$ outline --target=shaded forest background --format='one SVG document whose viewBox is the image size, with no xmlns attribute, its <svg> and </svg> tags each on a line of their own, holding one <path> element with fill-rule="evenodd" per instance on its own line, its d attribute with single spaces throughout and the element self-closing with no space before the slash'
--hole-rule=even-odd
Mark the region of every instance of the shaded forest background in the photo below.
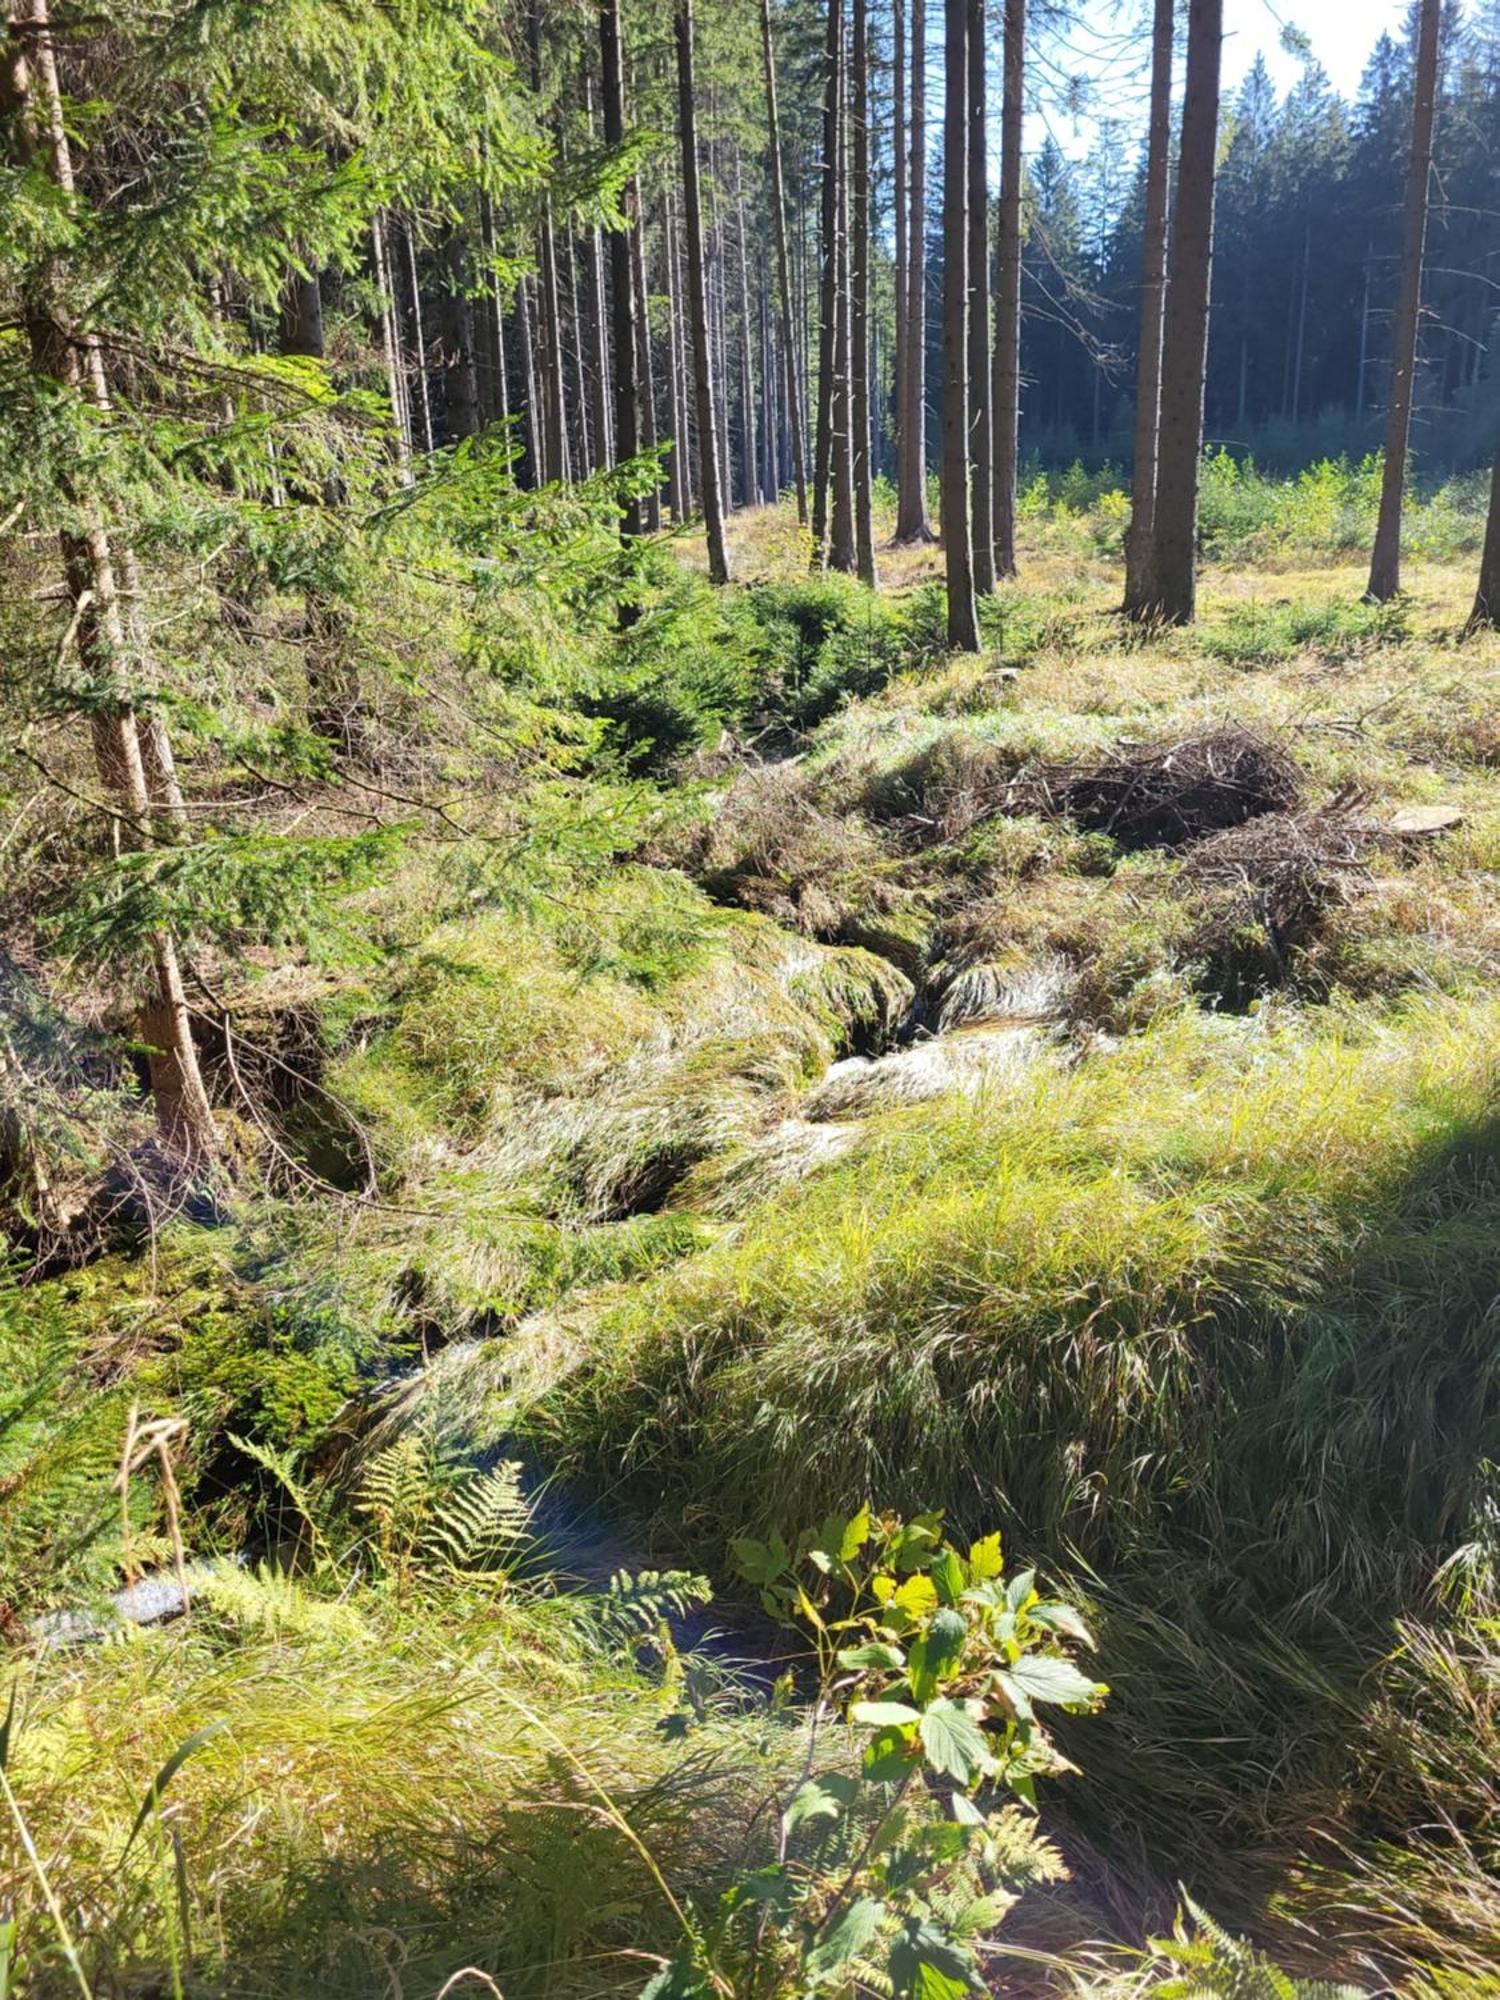
<svg viewBox="0 0 1500 2000">
<path fill-rule="evenodd" d="M 1353 100 L 1340 96 L 1306 40 L 1288 33 L 1303 74 L 1280 94 L 1261 55 L 1222 108 L 1205 441 L 1284 473 L 1323 458 L 1377 453 L 1383 439 L 1413 101 L 1416 9 L 1406 33 L 1379 37 Z M 1034 467 L 1129 465 L 1135 401 L 1145 193 L 1143 24 L 1122 11 L 1109 84 L 1087 77 L 1073 9 L 1033 9 L 1028 56 L 1021 448 Z M 1442 474 L 1488 467 L 1500 434 L 1500 388 L 1487 346 L 1499 300 L 1494 224 L 1500 180 L 1500 6 L 1448 0 L 1442 12 L 1441 69 L 1413 443 L 1418 470 Z M 791 438 L 776 368 L 774 266 L 756 10 L 703 8 L 698 15 L 711 340 L 725 401 L 720 454 L 732 503 L 752 503 L 792 482 Z M 525 280 L 501 293 L 503 330 L 467 327 L 489 258 L 477 218 L 473 230 L 396 262 L 416 442 L 451 443 L 507 412 L 527 413 L 543 338 L 525 319 L 538 309 Z M 680 207 L 670 187 L 670 51 L 663 29 L 634 28 L 635 120 L 664 134 L 641 190 L 655 430 L 691 432 Z M 785 184 L 805 414 L 815 393 L 823 10 L 795 0 L 776 13 Z M 875 8 L 869 21 L 872 441 L 875 471 L 895 481 L 895 62 L 891 9 Z M 571 472 L 587 471 L 610 424 L 596 312 L 608 312 L 609 277 L 596 234 L 562 231 L 559 272 Z M 580 39 L 572 81 L 543 86 L 557 100 L 561 143 L 584 168 L 598 139 L 590 45 Z M 942 241 L 937 200 L 928 200 L 926 267 L 928 444 L 934 446 L 941 412 Z M 941 20 L 928 19 L 930 189 L 942 188 Z M 1000 9 L 989 21 L 992 185 L 998 150 Z M 413 279 L 427 296 L 425 316 L 412 302 Z M 470 296 L 453 309 L 455 276 Z"/>
</svg>

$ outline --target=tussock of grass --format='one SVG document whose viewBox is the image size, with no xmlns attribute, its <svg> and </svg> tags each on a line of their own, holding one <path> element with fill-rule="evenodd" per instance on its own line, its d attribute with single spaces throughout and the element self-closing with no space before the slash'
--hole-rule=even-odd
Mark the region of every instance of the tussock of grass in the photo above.
<svg viewBox="0 0 1500 2000">
<path fill-rule="evenodd" d="M 642 1951 L 673 1949 L 672 1916 L 633 1844 L 600 1804 L 598 1784 L 682 1890 L 713 1883 L 755 1753 L 744 1729 L 711 1717 L 691 1764 L 655 1727 L 673 1699 L 600 1650 L 586 1619 L 563 1603 L 500 1603 L 440 1626 L 370 1598 L 330 1603 L 281 1580 L 242 1576 L 201 1604 L 192 1629 L 141 1635 L 21 1674 L 8 1773 L 63 1917 L 98 1992 L 170 1990 L 176 1980 L 213 1994 L 287 1993 L 361 1999 L 390 1987 L 431 1996 L 462 1965 L 485 1967 L 509 1995 L 638 1992 Z M 20 1921 L 28 1992 L 73 1991 L 37 1875 L 13 1839 L 0 1844 L 0 1900 Z M 136 1841 L 128 1840 L 140 1801 L 174 1752 L 199 1730 L 212 1729 L 176 1774 Z"/>
<path fill-rule="evenodd" d="M 1026 1093 L 884 1122 L 852 1156 L 602 1320 L 590 1369 L 556 1401 L 556 1420 L 568 1449 L 603 1450 L 738 1521 L 804 1517 L 843 1493 L 916 1484 L 961 1508 L 980 1493 L 1003 1495 L 1014 1515 L 1100 1550 L 1159 1532 L 1161 1510 L 1202 1537 L 1284 1520 L 1275 1565 L 1316 1589 L 1363 1561 L 1383 1519 L 1434 1540 L 1461 1519 L 1497 1419 L 1485 1334 L 1490 1262 L 1459 1272 L 1451 1259 L 1482 1244 L 1496 1189 L 1494 1010 L 1434 1006 L 1378 1028 L 1345 1017 L 1322 1028 L 1179 1020 Z M 673 1444 L 690 1380 L 694 1457 L 683 1461 Z M 1362 1337 L 1378 1324 L 1381 1340 L 1361 1364 Z"/>
</svg>

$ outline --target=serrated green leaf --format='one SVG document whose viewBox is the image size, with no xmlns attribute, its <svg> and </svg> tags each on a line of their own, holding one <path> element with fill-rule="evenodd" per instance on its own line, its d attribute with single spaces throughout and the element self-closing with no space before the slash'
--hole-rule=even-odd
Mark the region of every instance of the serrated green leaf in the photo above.
<svg viewBox="0 0 1500 2000">
<path fill-rule="evenodd" d="M 849 1719 L 856 1725 L 878 1729 L 888 1727 L 905 1728 L 921 1720 L 918 1710 L 904 1703 L 892 1701 L 861 1701 L 850 1706 Z"/>
<path fill-rule="evenodd" d="M 879 1784 L 900 1781 L 911 1770 L 916 1744 L 912 1730 L 889 1727 L 877 1731 L 866 1746 L 862 1763 L 862 1773 L 866 1782 Z"/>
<path fill-rule="evenodd" d="M 782 1913 L 791 1906 L 794 1890 L 790 1873 L 784 1865 L 772 1864 L 752 1871 L 735 1885 L 726 1901 L 732 1900 L 734 1908 L 748 1903 L 760 1906 L 774 1913 Z"/>
<path fill-rule="evenodd" d="M 965 1707 L 948 1699 L 941 1699 L 928 1706 L 921 1718 L 919 1732 L 927 1762 L 936 1771 L 966 1786 L 989 1762 L 989 1750 L 984 1734 Z"/>
<path fill-rule="evenodd" d="M 1096 1650 L 1096 1642 L 1087 1624 L 1073 1607 L 1064 1603 L 1047 1601 L 1030 1607 L 1028 1614 L 1033 1622 L 1079 1642 L 1092 1650 Z"/>
<path fill-rule="evenodd" d="M 1014 1611 L 1018 1611 L 1023 1607 L 1034 1592 L 1035 1570 L 1028 1570 L 1020 1573 L 1010 1581 L 1007 1591 L 1007 1598 L 1010 1608 Z"/>
<path fill-rule="evenodd" d="M 1003 1565 L 1001 1535 L 996 1532 L 971 1545 L 968 1556 L 969 1568 L 975 1581 L 991 1581 L 1002 1575 Z"/>
<path fill-rule="evenodd" d="M 639 2000 L 697 2000 L 713 1991 L 712 1985 L 690 1946 L 685 1944 L 676 1955 L 657 1971 L 642 1990 Z"/>
<path fill-rule="evenodd" d="M 871 1531 L 871 1515 L 869 1505 L 865 1503 L 846 1524 L 837 1549 L 840 1560 L 846 1563 L 852 1562 L 869 1540 Z"/>
<path fill-rule="evenodd" d="M 1031 1655 L 1018 1660 L 1008 1672 L 1012 1684 L 1020 1687 L 1030 1701 L 1069 1706 L 1090 1704 L 1102 1698 L 1108 1691 L 1106 1684 L 1092 1681 L 1069 1660 L 1047 1655 Z"/>
<path fill-rule="evenodd" d="M 925 1633 L 911 1645 L 909 1656 L 909 1677 L 914 1700 L 925 1704 L 935 1694 L 945 1675 L 952 1671 L 961 1658 L 968 1633 L 967 1623 L 960 1613 L 950 1608 L 943 1608 L 935 1613 Z"/>
<path fill-rule="evenodd" d="M 840 1650 L 838 1657 L 839 1664 L 849 1669 L 881 1669 L 899 1672 L 907 1663 L 905 1653 L 898 1646 L 880 1642 L 871 1642 Z"/>
<path fill-rule="evenodd" d="M 887 1964 L 898 2000 L 959 2000 L 959 1996 L 982 1987 L 974 1961 L 964 1944 L 929 1922 L 912 1919 L 892 1945 Z"/>
<path fill-rule="evenodd" d="M 785 1570 L 790 1555 L 780 1536 L 776 1536 L 764 1543 L 752 1537 L 736 1537 L 731 1542 L 731 1550 L 740 1573 L 750 1583 L 763 1586 L 775 1581 Z"/>
<path fill-rule="evenodd" d="M 885 1906 L 875 1899 L 866 1897 L 851 1903 L 826 1934 L 807 1955 L 804 1970 L 810 1983 L 818 1984 L 864 1950 L 874 1938 L 885 1913 Z"/>
<path fill-rule="evenodd" d="M 939 1598 L 944 1604 L 951 1605 L 958 1602 L 966 1586 L 967 1578 L 964 1564 L 955 1550 L 944 1546 L 935 1556 L 929 1571 Z"/>
<path fill-rule="evenodd" d="M 782 1827 L 788 1836 L 804 1823 L 822 1819 L 837 1819 L 851 1804 L 859 1789 L 859 1781 L 849 1774 L 832 1772 L 812 1777 L 800 1787 L 782 1816 Z"/>
</svg>

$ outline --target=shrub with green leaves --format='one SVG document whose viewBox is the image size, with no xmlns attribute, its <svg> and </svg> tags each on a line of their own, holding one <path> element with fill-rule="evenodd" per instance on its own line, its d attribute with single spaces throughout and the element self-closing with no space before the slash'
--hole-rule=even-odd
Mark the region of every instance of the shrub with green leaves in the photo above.
<svg viewBox="0 0 1500 2000">
<path fill-rule="evenodd" d="M 734 1882 L 712 1910 L 685 1912 L 683 1946 L 645 1989 L 645 2000 L 690 1996 L 890 1992 L 901 2000 L 950 2000 L 987 1989 L 980 1967 L 985 1943 L 1027 1882 L 1057 1871 L 1056 1858 L 994 1792 L 1008 1791 L 1034 1812 L 1036 1777 L 1063 1769 L 1037 1710 L 1050 1707 L 1092 1711 L 1108 1692 L 1067 1657 L 1062 1641 L 1093 1644 L 1073 1609 L 1040 1596 L 1031 1571 L 1005 1577 L 998 1534 L 961 1549 L 945 1538 L 940 1515 L 874 1517 L 867 1506 L 851 1517 L 832 1517 L 790 1545 L 779 1535 L 735 1542 L 737 1563 L 771 1614 L 801 1626 L 814 1641 L 821 1689 L 800 1783 L 780 1808 L 773 1855 Z M 824 1750 L 818 1723 L 825 1713 L 843 1722 Z"/>
</svg>

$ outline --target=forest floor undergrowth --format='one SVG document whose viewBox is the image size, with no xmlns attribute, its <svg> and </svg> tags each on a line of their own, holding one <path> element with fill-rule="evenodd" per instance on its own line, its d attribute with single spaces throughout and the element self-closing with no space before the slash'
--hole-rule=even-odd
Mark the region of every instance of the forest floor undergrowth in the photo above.
<svg viewBox="0 0 1500 2000">
<path fill-rule="evenodd" d="M 1042 1821 L 1076 1871 L 1071 1889 L 1030 1856 L 999 1938 L 1039 1956 L 986 1961 L 992 1991 L 1148 1992 L 1153 1969 L 1103 1955 L 1169 1926 L 1179 1887 L 1297 1970 L 1441 2000 L 1500 1992 L 1500 1557 L 1492 1473 L 1500 1442 L 1500 647 L 1460 638 L 1473 566 L 1419 560 L 1397 606 L 1365 606 L 1362 569 L 1291 546 L 1250 566 L 1210 565 L 1193 631 L 1125 630 L 1106 523 L 1034 525 L 1021 579 L 986 606 L 986 652 L 953 660 L 932 637 L 936 550 L 881 550 L 881 593 L 807 575 L 794 520 L 781 508 L 735 519 L 733 603 L 714 605 L 686 541 L 593 708 L 616 731 L 610 775 L 565 773 L 520 809 L 532 828 L 590 820 L 594 849 L 515 890 L 494 886 L 495 825 L 407 854 L 353 909 L 372 955 L 264 963 L 238 994 L 245 1042 L 296 1073 L 270 1113 L 277 1151 L 316 1177 L 53 1273 L 4 1302 L 0 1348 L 19 1356 L 34 1453 L 70 1458 L 103 1510 L 126 1408 L 186 1421 L 182 1508 L 191 1552 L 212 1565 L 190 1618 L 88 1647 L 19 1650 L 7 1796 L 30 1845 L 0 1843 L 0 1911 L 19 1915 L 24 1993 L 430 1995 L 466 1965 L 518 1996 L 633 1992 L 672 1945 L 671 1898 L 709 1893 L 754 1850 L 806 1726 L 794 1688 L 771 1702 L 655 1640 L 710 1576 L 736 1598 L 732 1544 L 858 1508 L 937 1509 L 1085 1607 L 1110 1701 L 1057 1731 L 1078 1772 L 1042 1785 Z M 510 1458 L 553 1470 L 607 1520 L 632 1576 L 563 1594 L 513 1487 L 489 1497 L 503 1561 L 455 1560 L 453 1500 Z M 137 1567 L 171 1562 L 157 1514 L 134 1527 Z"/>
</svg>

